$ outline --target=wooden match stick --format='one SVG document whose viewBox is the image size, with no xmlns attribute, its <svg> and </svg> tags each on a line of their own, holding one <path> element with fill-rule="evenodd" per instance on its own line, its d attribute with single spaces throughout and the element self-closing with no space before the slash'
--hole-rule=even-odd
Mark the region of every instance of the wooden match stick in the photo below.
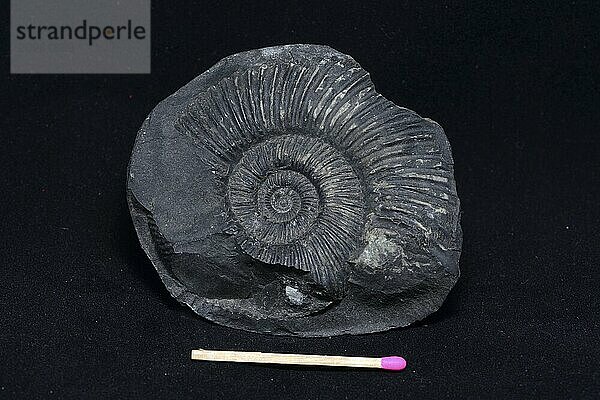
<svg viewBox="0 0 600 400">
<path fill-rule="evenodd" d="M 194 360 L 214 361 L 225 362 L 258 363 L 294 365 L 306 365 L 336 367 L 375 368 L 389 370 L 403 370 L 406 366 L 405 358 L 394 356 L 380 358 L 366 357 L 332 356 L 322 355 L 293 354 L 250 352 L 209 350 L 199 349 L 197 350 L 192 350 L 191 357 Z"/>
</svg>

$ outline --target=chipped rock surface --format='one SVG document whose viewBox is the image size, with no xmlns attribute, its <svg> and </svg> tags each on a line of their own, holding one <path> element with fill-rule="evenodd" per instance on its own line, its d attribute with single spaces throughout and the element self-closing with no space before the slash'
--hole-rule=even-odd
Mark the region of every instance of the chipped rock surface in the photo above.
<svg viewBox="0 0 600 400">
<path fill-rule="evenodd" d="M 202 316 L 223 325 L 257 332 L 303 336 L 322 336 L 369 333 L 405 326 L 437 311 L 459 276 L 458 263 L 461 245 L 459 211 L 450 146 L 440 125 L 394 104 L 376 92 L 368 74 L 355 60 L 326 46 L 288 45 L 250 51 L 229 56 L 160 103 L 145 120 L 137 136 L 128 171 L 127 194 L 132 218 L 141 244 L 172 296 Z"/>
</svg>

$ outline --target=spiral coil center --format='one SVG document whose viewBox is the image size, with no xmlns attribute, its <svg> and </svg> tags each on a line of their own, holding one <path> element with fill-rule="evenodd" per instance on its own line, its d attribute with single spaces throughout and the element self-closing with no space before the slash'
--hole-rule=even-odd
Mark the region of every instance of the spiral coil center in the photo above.
<svg viewBox="0 0 600 400">
<path fill-rule="evenodd" d="M 296 203 L 297 205 L 300 199 L 297 193 L 291 189 L 287 188 L 279 188 L 272 194 L 271 199 L 271 205 L 275 211 L 281 214 L 289 212 Z"/>
<path fill-rule="evenodd" d="M 356 244 L 363 222 L 364 205 L 360 183 L 352 168 L 335 148 L 318 138 L 301 135 L 290 134 L 269 138 L 245 151 L 242 157 L 232 170 L 228 183 L 228 200 L 233 219 L 238 225 L 237 241 L 247 254 L 263 262 L 280 264 L 306 269 L 312 264 L 337 265 L 345 258 Z"/>
<path fill-rule="evenodd" d="M 267 177 L 259 186 L 257 197 L 257 212 L 259 217 L 269 222 L 277 224 L 282 224 L 294 220 L 294 224 L 297 229 L 297 233 L 289 232 L 283 236 L 292 239 L 306 232 L 305 231 L 314 220 L 313 217 L 318 207 L 318 195 L 312 183 L 304 176 L 296 171 L 286 170 L 279 170 L 274 172 L 270 172 Z M 279 228 L 286 229 L 284 225 L 279 225 Z"/>
</svg>

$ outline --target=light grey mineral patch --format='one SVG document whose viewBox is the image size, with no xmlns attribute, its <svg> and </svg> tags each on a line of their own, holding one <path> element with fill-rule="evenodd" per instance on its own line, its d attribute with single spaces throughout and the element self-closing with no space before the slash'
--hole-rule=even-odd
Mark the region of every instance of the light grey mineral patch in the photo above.
<svg viewBox="0 0 600 400">
<path fill-rule="evenodd" d="M 140 128 L 131 157 L 127 185 L 130 210 L 141 244 L 171 294 L 198 314 L 223 325 L 258 332 L 304 336 L 321 336 L 369 333 L 407 325 L 437 310 L 458 278 L 461 237 L 458 200 L 453 173 L 453 162 L 447 138 L 439 125 L 393 103 L 377 93 L 367 72 L 351 57 L 323 45 L 288 45 L 244 52 L 227 57 L 156 106 Z"/>
</svg>

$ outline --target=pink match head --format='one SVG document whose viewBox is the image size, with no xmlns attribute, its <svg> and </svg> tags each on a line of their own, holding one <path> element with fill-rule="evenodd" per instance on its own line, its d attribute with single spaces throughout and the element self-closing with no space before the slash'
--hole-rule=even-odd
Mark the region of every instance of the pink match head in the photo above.
<svg viewBox="0 0 600 400">
<path fill-rule="evenodd" d="M 381 367 L 382 369 L 391 370 L 397 371 L 405 369 L 405 368 L 407 364 L 406 360 L 402 357 L 394 356 L 390 356 L 388 357 L 383 357 L 381 360 Z"/>
</svg>

